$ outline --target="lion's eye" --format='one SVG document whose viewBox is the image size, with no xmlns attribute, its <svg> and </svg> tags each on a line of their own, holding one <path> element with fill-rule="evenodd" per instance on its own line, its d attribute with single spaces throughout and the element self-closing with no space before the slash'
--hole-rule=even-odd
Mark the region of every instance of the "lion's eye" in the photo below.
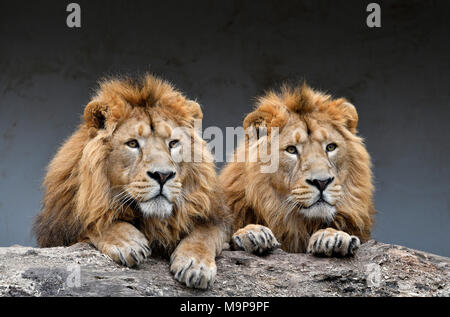
<svg viewBox="0 0 450 317">
<path fill-rule="evenodd" d="M 294 146 L 288 146 L 286 149 L 287 152 L 291 154 L 297 154 L 298 152 L 296 147 Z"/>
<path fill-rule="evenodd" d="M 335 143 L 331 143 L 326 146 L 326 150 L 327 152 L 331 152 L 335 150 L 337 148 L 337 144 Z"/>
<path fill-rule="evenodd" d="M 131 140 L 125 143 L 128 147 L 133 148 L 139 148 L 139 144 L 137 140 Z"/>
<path fill-rule="evenodd" d="M 173 140 L 169 142 L 169 148 L 171 149 L 175 147 L 179 142 L 179 140 Z"/>
</svg>

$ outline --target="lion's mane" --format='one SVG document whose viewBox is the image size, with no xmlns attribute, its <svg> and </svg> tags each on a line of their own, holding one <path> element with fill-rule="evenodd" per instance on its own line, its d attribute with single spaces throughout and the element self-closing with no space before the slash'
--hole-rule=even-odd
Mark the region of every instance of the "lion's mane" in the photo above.
<svg viewBox="0 0 450 317">
<path fill-rule="evenodd" d="M 115 221 L 120 220 L 130 222 L 152 239 L 152 248 L 173 250 L 177 243 L 191 231 L 195 224 L 204 223 L 225 223 L 227 216 L 224 211 L 216 173 L 212 160 L 203 160 L 199 162 L 185 163 L 183 166 L 186 176 L 182 185 L 185 192 L 183 199 L 175 204 L 173 214 L 165 219 L 146 219 L 132 208 L 126 208 L 117 213 L 111 193 L 111 186 L 106 171 L 107 157 L 111 149 L 108 141 L 116 126 L 125 119 L 134 107 L 152 108 L 164 114 L 180 125 L 191 127 L 193 120 L 202 118 L 201 108 L 195 103 L 190 102 L 168 83 L 147 74 L 141 81 L 122 79 L 105 80 L 101 83 L 97 94 L 85 108 L 83 121 L 75 133 L 65 142 L 49 165 L 43 184 L 45 190 L 41 212 L 35 220 L 34 229 L 38 245 L 42 247 L 66 246 L 83 240 L 88 232 L 95 230 L 99 234 Z M 205 142 L 201 140 L 200 150 L 204 150 Z"/>
<path fill-rule="evenodd" d="M 281 130 L 292 118 L 303 118 L 311 116 L 334 127 L 346 140 L 348 166 L 344 183 L 343 197 L 337 206 L 337 210 L 333 222 L 329 223 L 316 219 L 308 219 L 297 212 L 290 212 L 280 197 L 276 189 L 276 184 L 270 181 L 270 175 L 260 172 L 259 163 L 235 162 L 229 163 L 222 172 L 220 178 L 225 191 L 226 201 L 235 217 L 234 224 L 234 231 L 248 224 L 260 224 L 269 227 L 273 232 L 281 244 L 283 249 L 289 252 L 305 252 L 310 237 L 315 231 L 328 227 L 333 227 L 357 236 L 363 241 L 369 240 L 375 211 L 372 200 L 373 191 L 371 165 L 370 157 L 365 148 L 362 138 L 357 135 L 357 128 L 358 116 L 355 109 L 345 98 L 333 99 L 328 95 L 313 90 L 305 84 L 294 88 L 284 85 L 280 92 L 271 91 L 257 100 L 255 110 L 244 119 L 244 128 L 265 126 L 269 132 L 272 127 L 277 127 Z M 248 138 L 236 149 L 235 156 L 241 151 L 248 151 Z"/>
</svg>

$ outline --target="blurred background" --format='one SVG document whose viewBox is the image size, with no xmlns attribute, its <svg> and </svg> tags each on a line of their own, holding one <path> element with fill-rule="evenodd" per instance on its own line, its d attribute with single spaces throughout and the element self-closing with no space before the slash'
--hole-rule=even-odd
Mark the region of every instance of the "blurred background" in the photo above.
<svg viewBox="0 0 450 317">
<path fill-rule="evenodd" d="M 450 256 L 450 166 L 450 91 L 450 8 L 448 1 L 377 1 L 381 6 L 382 28 L 367 28 L 366 23 L 368 1 L 355 0 L 265 1 L 198 0 L 194 1 L 75 1 L 81 5 L 81 28 L 70 29 L 66 25 L 66 7 L 70 1 L 22 1 L 1 1 L 0 9 L 0 246 L 36 244 L 30 233 L 32 220 L 39 211 L 42 192 L 40 187 L 47 164 L 63 141 L 77 128 L 83 110 L 101 77 L 119 74 L 137 75 L 149 71 L 168 80 L 203 106 L 204 118 L 203 128 L 210 126 L 229 127 L 240 126 L 244 117 L 251 109 L 255 97 L 268 89 L 277 87 L 284 81 L 306 80 L 314 87 L 351 100 L 360 112 L 359 132 L 365 139 L 374 164 L 376 190 L 375 203 L 379 212 L 373 234 L 377 240 Z"/>
</svg>

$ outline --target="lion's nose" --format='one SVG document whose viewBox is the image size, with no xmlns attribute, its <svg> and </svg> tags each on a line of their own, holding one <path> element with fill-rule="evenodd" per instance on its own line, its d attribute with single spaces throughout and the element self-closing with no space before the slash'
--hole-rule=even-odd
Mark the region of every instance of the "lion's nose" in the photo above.
<svg viewBox="0 0 450 317">
<path fill-rule="evenodd" d="M 326 189 L 329 184 L 333 182 L 334 178 L 335 177 L 329 177 L 331 178 L 323 179 L 312 179 L 314 180 L 307 179 L 306 181 L 309 185 L 314 186 L 319 189 L 320 192 L 322 192 Z"/>
<path fill-rule="evenodd" d="M 147 173 L 149 176 L 149 177 L 155 180 L 162 186 L 169 180 L 174 177 L 176 173 L 174 172 L 162 172 L 158 171 L 152 172 L 148 171 Z"/>
</svg>

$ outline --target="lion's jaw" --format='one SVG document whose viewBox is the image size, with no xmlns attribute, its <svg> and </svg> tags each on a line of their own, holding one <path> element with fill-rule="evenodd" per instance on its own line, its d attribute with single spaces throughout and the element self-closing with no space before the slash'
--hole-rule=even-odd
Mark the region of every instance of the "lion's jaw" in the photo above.
<svg viewBox="0 0 450 317">
<path fill-rule="evenodd" d="M 149 182 L 147 192 L 143 194 L 138 195 L 138 199 L 137 204 L 144 217 L 156 217 L 161 219 L 166 218 L 171 216 L 175 204 L 182 198 L 181 191 L 181 183 L 175 178 L 168 181 L 162 186 Z M 164 170 L 164 168 L 154 168 L 152 169 Z M 166 171 L 169 173 L 170 169 Z M 128 191 L 132 193 L 132 190 Z"/>
<path fill-rule="evenodd" d="M 336 207 L 331 205 L 328 203 L 324 201 L 318 201 L 309 207 L 302 207 L 298 209 L 298 212 L 302 214 L 305 218 L 314 219 L 318 219 L 326 221 L 332 221 L 336 212 Z"/>
<path fill-rule="evenodd" d="M 341 198 L 340 186 L 338 185 L 330 188 L 322 192 L 314 188 L 304 187 L 302 185 L 302 191 L 295 190 L 289 195 L 288 200 L 296 211 L 308 219 L 313 219 L 322 220 L 326 222 L 332 221 L 337 211 L 336 205 Z"/>
<path fill-rule="evenodd" d="M 159 195 L 145 202 L 139 202 L 138 204 L 141 211 L 144 216 L 149 217 L 167 218 L 172 214 L 173 208 L 173 204 L 169 202 L 165 196 Z"/>
</svg>

